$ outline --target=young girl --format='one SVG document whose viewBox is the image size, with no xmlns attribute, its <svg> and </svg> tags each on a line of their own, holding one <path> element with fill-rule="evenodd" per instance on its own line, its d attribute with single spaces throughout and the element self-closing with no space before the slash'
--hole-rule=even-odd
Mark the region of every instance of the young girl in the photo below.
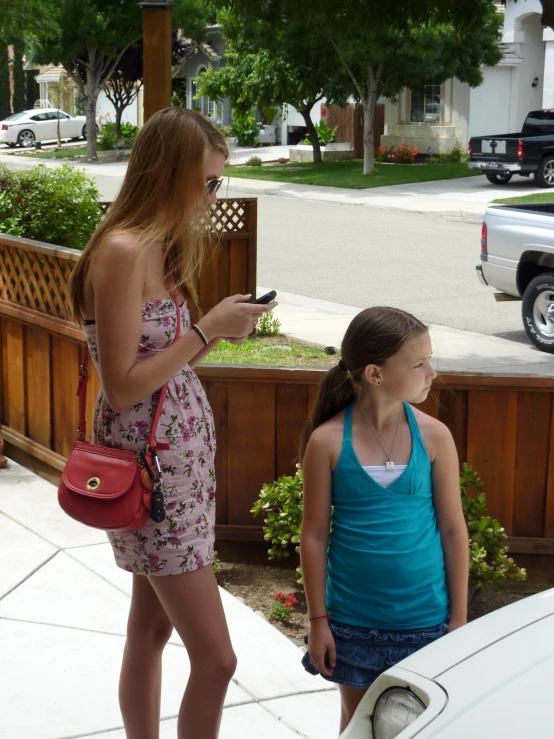
<svg viewBox="0 0 554 739">
<path fill-rule="evenodd" d="M 276 304 L 264 306 L 248 304 L 249 296 L 237 295 L 226 299 L 201 318 L 192 281 L 204 258 L 211 233 L 205 224 L 210 222 L 209 207 L 216 199 L 228 151 L 221 135 L 203 116 L 174 107 L 155 114 L 137 136 L 121 191 L 84 252 L 72 276 L 70 290 L 74 314 L 84 327 L 88 343 L 103 385 L 96 404 L 92 438 L 94 443 L 136 451 L 145 449 L 161 386 L 170 381 L 156 437 L 169 447 L 159 453 L 166 490 L 166 519 L 160 524 L 150 520 L 142 530 L 108 532 L 118 566 L 133 573 L 133 589 L 120 682 L 120 702 L 127 739 L 157 739 L 159 735 L 162 651 L 175 627 L 187 649 L 191 668 L 178 719 L 178 739 L 216 739 L 225 695 L 236 663 L 212 566 L 215 516 L 214 428 L 213 415 L 194 368 L 224 336 L 239 344 L 251 333 L 257 319 Z M 180 314 L 180 334 L 177 338 L 177 310 Z"/>
<path fill-rule="evenodd" d="M 423 646 L 466 623 L 468 570 L 468 538 L 460 500 L 457 453 L 450 433 L 443 424 L 409 405 L 425 401 L 436 373 L 430 365 L 431 345 L 428 329 L 412 315 L 393 308 L 376 307 L 362 311 L 352 321 L 342 342 L 340 363 L 329 371 L 322 382 L 301 446 L 304 480 L 304 509 L 301 543 L 301 559 L 310 620 L 308 651 L 302 662 L 307 670 L 339 684 L 341 696 L 340 732 L 344 730 L 368 687 L 380 673 Z"/>
</svg>

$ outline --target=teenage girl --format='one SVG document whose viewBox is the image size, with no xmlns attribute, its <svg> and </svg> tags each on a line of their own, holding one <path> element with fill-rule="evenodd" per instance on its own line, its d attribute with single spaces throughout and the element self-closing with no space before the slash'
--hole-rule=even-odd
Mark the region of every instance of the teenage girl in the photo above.
<svg viewBox="0 0 554 739">
<path fill-rule="evenodd" d="M 92 441 L 98 444 L 135 451 L 145 450 L 161 386 L 170 381 L 156 437 L 168 447 L 159 452 L 166 492 L 166 519 L 160 524 L 150 520 L 141 530 L 108 532 L 117 565 L 133 574 L 133 589 L 120 682 L 119 697 L 127 739 L 159 739 L 162 652 L 174 627 L 184 642 L 190 661 L 190 675 L 179 712 L 178 739 L 215 739 L 218 734 L 224 699 L 236 662 L 212 566 L 215 516 L 214 416 L 194 368 L 225 337 L 238 344 L 245 340 L 262 314 L 276 305 L 249 305 L 250 296 L 238 295 L 228 298 L 201 317 L 193 281 L 209 250 L 210 205 L 216 202 L 228 151 L 222 136 L 206 118 L 191 111 L 172 107 L 155 114 L 136 137 L 122 189 L 86 248 L 72 276 L 70 287 L 74 315 L 83 326 L 103 386 L 95 407 Z"/>
<path fill-rule="evenodd" d="M 443 424 L 411 406 L 426 400 L 436 373 L 431 366 L 431 340 L 426 326 L 410 314 L 393 308 L 375 307 L 360 312 L 350 324 L 341 347 L 342 360 L 324 377 L 300 446 L 304 478 L 304 508 L 301 542 L 301 560 L 310 621 L 308 648 L 303 660 L 305 669 L 339 685 L 341 696 L 340 732 L 344 730 L 368 687 L 379 674 L 426 644 L 467 623 L 468 537 L 461 506 L 458 459 L 452 436 Z"/>
</svg>

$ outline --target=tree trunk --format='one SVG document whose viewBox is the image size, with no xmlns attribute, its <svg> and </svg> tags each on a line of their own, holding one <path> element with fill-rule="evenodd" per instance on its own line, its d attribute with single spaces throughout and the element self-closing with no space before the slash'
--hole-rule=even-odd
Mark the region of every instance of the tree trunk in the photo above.
<svg viewBox="0 0 554 739">
<path fill-rule="evenodd" d="M 61 138 L 60 119 L 60 114 L 59 116 L 60 109 L 58 105 L 57 126 L 57 148 L 61 148 Z"/>
<path fill-rule="evenodd" d="M 8 56 L 8 46 L 0 42 L 0 120 L 3 120 L 11 115 L 11 110 Z"/>
<path fill-rule="evenodd" d="M 306 106 L 301 112 L 306 124 L 307 131 L 313 148 L 313 159 L 314 163 L 322 163 L 322 155 L 318 135 L 311 117 L 310 112 L 312 106 L 308 107 Z"/>
<path fill-rule="evenodd" d="M 375 70 L 371 65 L 368 65 L 367 74 L 367 94 L 362 96 L 362 100 L 364 115 L 364 156 L 363 175 L 372 175 L 374 167 L 374 135 L 375 113 L 379 88 L 383 71 L 382 65 Z"/>
<path fill-rule="evenodd" d="M 121 124 L 122 116 L 124 111 L 124 107 L 118 106 L 114 106 L 116 111 L 115 124 L 115 133 L 118 140 L 121 134 Z"/>
<path fill-rule="evenodd" d="M 14 113 L 25 111 L 26 94 L 25 96 L 25 74 L 23 66 L 24 45 L 20 42 L 16 42 L 14 46 L 13 79 L 14 90 L 13 95 L 13 105 Z"/>
<path fill-rule="evenodd" d="M 97 153 L 96 110 L 96 106 L 98 94 L 94 95 L 87 92 L 87 94 L 84 100 L 85 107 L 86 123 L 87 145 L 87 161 L 97 161 L 98 159 Z M 90 92 L 94 93 L 94 89 Z"/>
</svg>

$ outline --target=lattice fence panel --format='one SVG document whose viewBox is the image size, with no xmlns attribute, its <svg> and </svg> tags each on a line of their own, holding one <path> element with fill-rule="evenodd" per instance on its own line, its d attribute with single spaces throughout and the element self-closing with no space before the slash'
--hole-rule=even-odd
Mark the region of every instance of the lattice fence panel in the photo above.
<svg viewBox="0 0 554 739">
<path fill-rule="evenodd" d="M 51 316 L 71 321 L 66 292 L 66 285 L 75 263 L 68 259 L 9 245 L 0 241 L 0 298 L 14 304 L 36 310 Z"/>
<path fill-rule="evenodd" d="M 211 207 L 211 218 L 213 227 L 217 232 L 224 233 L 237 233 L 249 231 L 249 214 L 246 202 L 238 199 L 220 199 Z M 105 214 L 111 205 L 111 202 L 100 202 L 101 211 Z"/>
</svg>

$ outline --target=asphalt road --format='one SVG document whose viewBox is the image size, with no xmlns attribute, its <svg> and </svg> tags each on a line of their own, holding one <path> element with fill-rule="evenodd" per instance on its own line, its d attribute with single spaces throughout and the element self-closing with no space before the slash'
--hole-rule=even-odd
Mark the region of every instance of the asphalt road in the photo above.
<svg viewBox="0 0 554 739">
<path fill-rule="evenodd" d="M 376 208 L 312 201 L 276 196 L 260 195 L 259 200 L 258 241 L 258 284 L 288 292 L 357 307 L 380 304 L 397 306 L 412 312 L 424 321 L 528 343 L 521 322 L 519 302 L 495 303 L 492 289 L 481 286 L 474 273 L 480 250 L 480 225 L 447 217 Z M 103 200 L 113 200 L 120 186 L 122 166 L 103 165 L 110 174 L 95 176 Z M 36 165 L 32 160 L 10 157 L 10 164 L 26 167 Z M 244 191 L 234 193 L 231 188 L 229 195 L 244 196 Z"/>
<path fill-rule="evenodd" d="M 281 197 L 261 196 L 259 202 L 258 283 L 275 289 L 359 307 L 379 304 L 396 306 L 414 313 L 425 321 L 528 343 L 521 322 L 519 302 L 495 303 L 492 289 L 481 285 L 474 274 L 480 251 L 480 225 L 447 218 L 383 209 L 304 201 Z"/>
</svg>

